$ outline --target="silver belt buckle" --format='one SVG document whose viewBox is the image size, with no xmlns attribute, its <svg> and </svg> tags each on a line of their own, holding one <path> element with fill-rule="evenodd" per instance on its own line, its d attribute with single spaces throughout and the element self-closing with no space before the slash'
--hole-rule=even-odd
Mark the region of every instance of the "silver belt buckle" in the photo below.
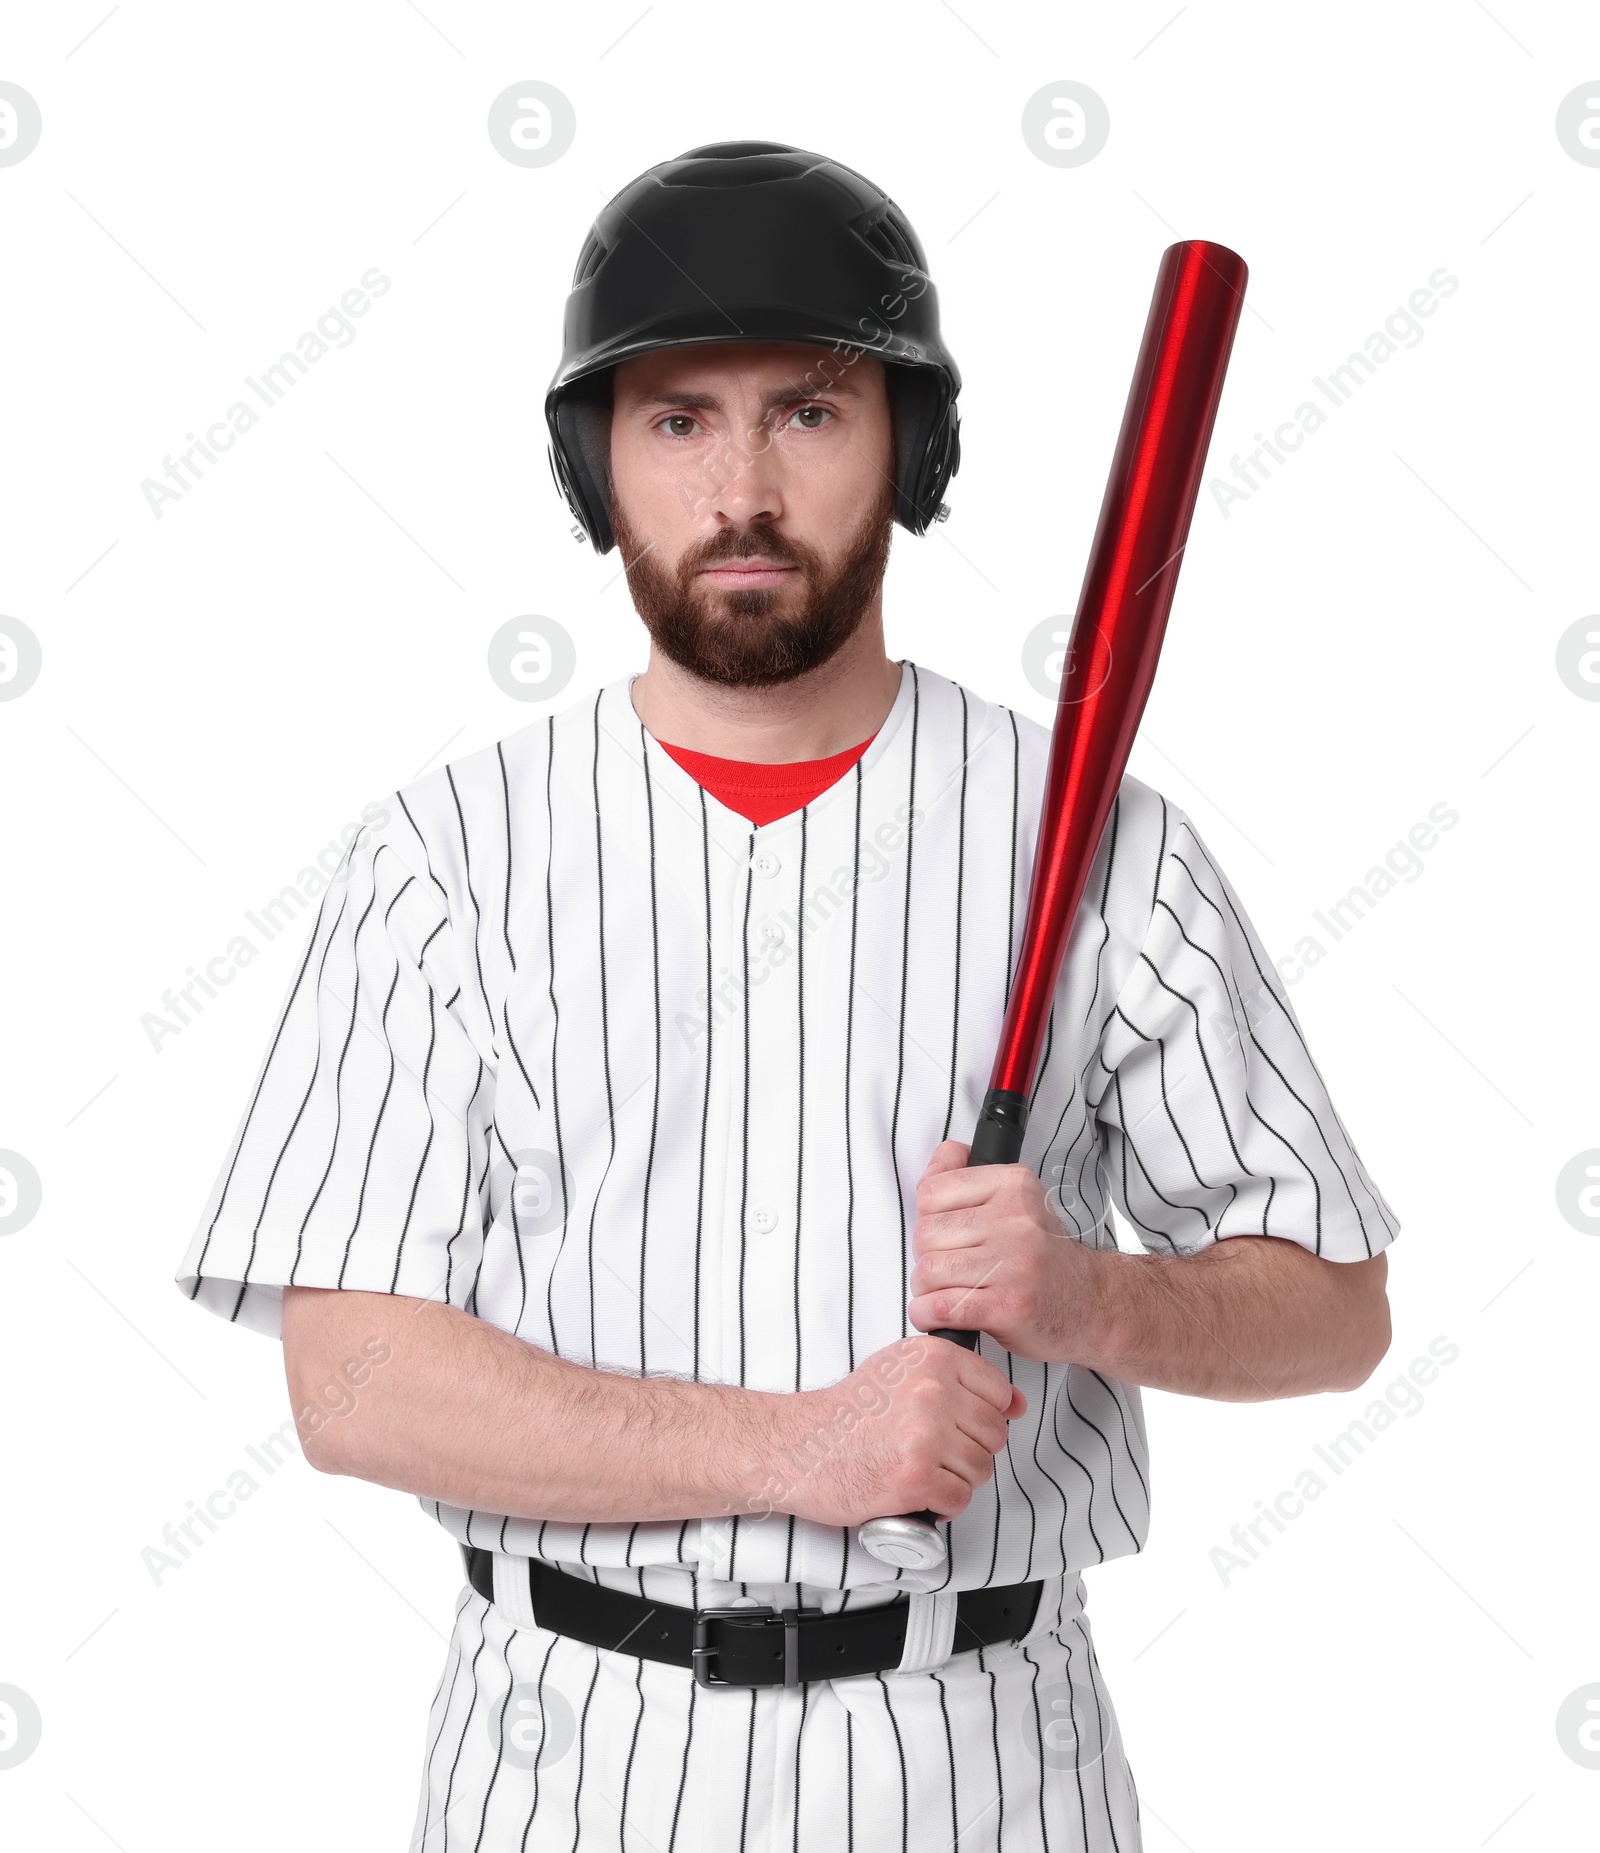
<svg viewBox="0 0 1600 1853">
<path fill-rule="evenodd" d="M 799 1617 L 802 1611 L 794 1607 L 778 1610 L 767 1606 L 748 1605 L 740 1607 L 716 1607 L 694 1610 L 692 1658 L 695 1680 L 703 1687 L 750 1687 L 754 1685 L 778 1683 L 723 1679 L 712 1672 L 710 1663 L 720 1652 L 710 1639 L 710 1624 L 716 1620 L 733 1619 L 766 1625 L 781 1624 L 784 1630 L 784 1686 L 799 1686 Z"/>
</svg>

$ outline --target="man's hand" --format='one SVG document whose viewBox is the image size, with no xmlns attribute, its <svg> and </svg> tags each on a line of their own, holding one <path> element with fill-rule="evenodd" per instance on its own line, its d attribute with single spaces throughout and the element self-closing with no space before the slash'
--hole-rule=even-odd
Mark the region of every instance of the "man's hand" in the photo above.
<svg viewBox="0 0 1600 1853">
<path fill-rule="evenodd" d="M 1074 1363 L 1131 1383 L 1219 1400 L 1252 1401 L 1356 1388 L 1372 1374 L 1391 1341 L 1384 1252 L 1351 1263 L 1326 1260 L 1289 1236 L 1238 1234 L 1210 1241 L 1189 1254 L 1133 1254 L 1082 1243 L 1054 1217 L 1037 1174 L 1021 1165 L 966 1167 L 970 1147 L 949 1140 L 937 1147 L 918 1185 L 910 1319 L 920 1330 L 981 1329 L 1018 1356 L 1049 1363 Z"/>
<path fill-rule="evenodd" d="M 1093 1348 L 1101 1282 L 1091 1274 L 1092 1257 L 1050 1210 L 1039 1176 L 1024 1164 L 968 1167 L 970 1146 L 950 1139 L 936 1148 L 917 1186 L 910 1319 L 922 1332 L 945 1328 L 988 1332 L 1012 1354 L 1053 1362 L 1080 1357 Z"/>
<path fill-rule="evenodd" d="M 992 1363 L 943 1339 L 913 1337 L 882 1347 L 836 1385 L 784 1397 L 767 1460 L 769 1478 L 748 1507 L 762 1514 L 781 1510 L 828 1525 L 855 1526 L 880 1516 L 927 1509 L 949 1519 L 966 1510 L 976 1489 L 992 1476 L 994 1456 L 1005 1445 L 1008 1422 L 1026 1412 L 1027 1398 Z"/>
</svg>

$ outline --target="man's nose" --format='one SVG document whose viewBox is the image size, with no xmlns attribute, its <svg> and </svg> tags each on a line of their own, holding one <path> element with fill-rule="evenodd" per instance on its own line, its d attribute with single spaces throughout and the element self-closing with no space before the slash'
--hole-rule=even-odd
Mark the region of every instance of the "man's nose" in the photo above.
<svg viewBox="0 0 1600 1853">
<path fill-rule="evenodd" d="M 720 474 L 721 482 L 711 501 L 711 512 L 719 521 L 742 527 L 774 522 L 782 516 L 784 508 L 781 461 L 760 429 L 745 439 L 729 445 Z"/>
</svg>

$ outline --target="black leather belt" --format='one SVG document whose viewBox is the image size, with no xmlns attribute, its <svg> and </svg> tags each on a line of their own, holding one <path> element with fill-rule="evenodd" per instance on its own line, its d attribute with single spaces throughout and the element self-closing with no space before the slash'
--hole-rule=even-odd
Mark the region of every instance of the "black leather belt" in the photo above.
<svg viewBox="0 0 1600 1853">
<path fill-rule="evenodd" d="M 904 1594 L 887 1603 L 833 1613 L 801 1608 L 744 1607 L 699 1609 L 659 1602 L 589 1582 L 528 1558 L 533 1615 L 538 1626 L 611 1651 L 692 1668 L 701 1686 L 797 1685 L 806 1681 L 888 1671 L 898 1666 L 904 1648 L 909 1606 Z M 958 1591 L 953 1653 L 1016 1639 L 1028 1632 L 1036 1617 L 1043 1584 L 1036 1582 Z M 493 1601 L 493 1552 L 463 1544 L 468 1580 L 479 1595 Z"/>
</svg>

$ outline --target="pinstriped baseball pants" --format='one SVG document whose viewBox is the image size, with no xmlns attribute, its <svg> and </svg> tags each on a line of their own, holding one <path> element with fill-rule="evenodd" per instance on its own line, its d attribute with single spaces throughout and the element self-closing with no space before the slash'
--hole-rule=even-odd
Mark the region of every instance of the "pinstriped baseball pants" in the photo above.
<svg viewBox="0 0 1600 1853">
<path fill-rule="evenodd" d="M 430 1719 L 412 1853 L 884 1853 L 1141 1853 L 1137 1796 L 1083 1611 L 1081 1578 L 1046 1579 L 1036 1620 L 1022 1641 L 955 1653 L 936 1666 L 784 1687 L 704 1689 L 688 1669 L 596 1648 L 556 1634 L 465 1587 Z M 762 1603 L 839 1608 L 841 1593 L 792 1584 L 744 1590 Z M 496 1596 L 511 1589 L 509 1564 L 497 1560 Z"/>
</svg>

